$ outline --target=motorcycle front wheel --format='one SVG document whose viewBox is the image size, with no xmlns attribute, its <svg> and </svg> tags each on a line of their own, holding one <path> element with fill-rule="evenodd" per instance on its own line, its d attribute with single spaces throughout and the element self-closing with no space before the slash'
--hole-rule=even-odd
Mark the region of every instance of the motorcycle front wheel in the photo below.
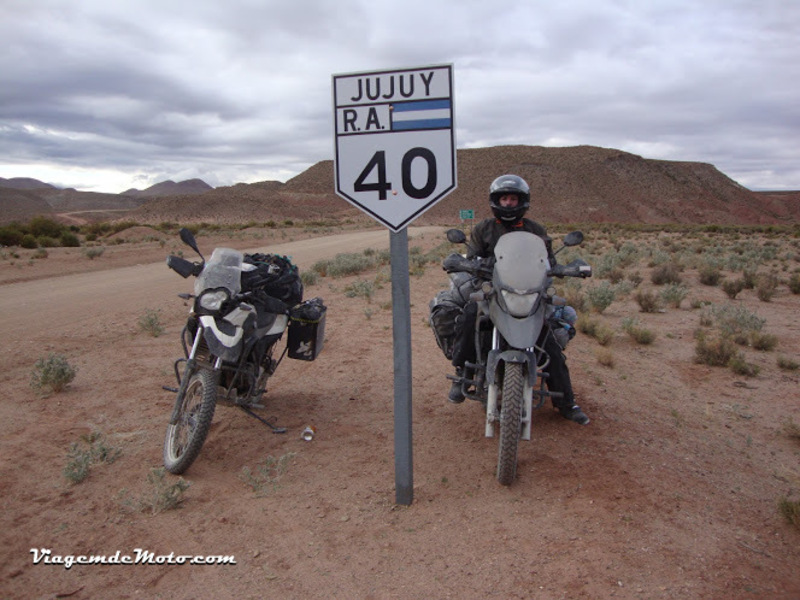
<svg viewBox="0 0 800 600">
<path fill-rule="evenodd" d="M 210 428 L 216 406 L 217 384 L 218 374 L 208 370 L 202 369 L 191 375 L 184 396 L 180 401 L 177 423 L 168 425 L 164 444 L 163 457 L 165 468 L 173 474 L 183 474 L 198 456 Z"/>
<path fill-rule="evenodd" d="M 513 482 L 516 474 L 518 446 L 521 435 L 521 419 L 524 381 L 523 376 L 523 365 L 518 363 L 505 363 L 500 418 L 499 453 L 497 471 L 497 479 L 500 484 L 507 486 Z"/>
</svg>

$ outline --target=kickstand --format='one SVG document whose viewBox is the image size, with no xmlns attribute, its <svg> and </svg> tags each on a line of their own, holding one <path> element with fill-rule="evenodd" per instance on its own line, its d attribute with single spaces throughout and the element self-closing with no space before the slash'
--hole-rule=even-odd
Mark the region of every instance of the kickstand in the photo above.
<svg viewBox="0 0 800 600">
<path fill-rule="evenodd" d="M 251 416 L 255 418 L 260 421 L 266 425 L 271 429 L 273 433 L 278 434 L 286 433 L 287 429 L 284 427 L 279 427 L 274 425 L 267 420 L 258 415 L 249 409 L 243 406 L 239 406 L 239 408 Z"/>
</svg>

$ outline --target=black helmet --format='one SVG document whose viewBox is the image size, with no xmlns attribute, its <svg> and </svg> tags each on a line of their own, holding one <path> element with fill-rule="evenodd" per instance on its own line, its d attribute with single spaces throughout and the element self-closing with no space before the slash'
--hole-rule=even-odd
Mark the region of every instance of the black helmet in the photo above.
<svg viewBox="0 0 800 600">
<path fill-rule="evenodd" d="M 530 189 L 527 183 L 521 177 L 512 174 L 508 174 L 499 177 L 493 181 L 490 186 L 489 201 L 490 206 L 495 217 L 503 221 L 510 222 L 515 222 L 522 218 L 530 205 Z M 516 194 L 519 199 L 517 207 L 502 207 L 499 203 L 499 198 L 507 194 Z"/>
</svg>

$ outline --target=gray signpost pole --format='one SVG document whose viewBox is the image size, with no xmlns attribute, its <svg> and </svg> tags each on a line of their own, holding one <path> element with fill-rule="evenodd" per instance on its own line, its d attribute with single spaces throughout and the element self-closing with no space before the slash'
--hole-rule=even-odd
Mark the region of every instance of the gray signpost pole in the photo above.
<svg viewBox="0 0 800 600">
<path fill-rule="evenodd" d="M 407 230 L 403 228 L 400 232 L 390 232 L 390 253 L 392 281 L 393 329 L 394 370 L 394 431 L 396 504 L 412 505 L 413 499 L 412 405 L 411 325 L 410 320 L 410 292 Z"/>
</svg>

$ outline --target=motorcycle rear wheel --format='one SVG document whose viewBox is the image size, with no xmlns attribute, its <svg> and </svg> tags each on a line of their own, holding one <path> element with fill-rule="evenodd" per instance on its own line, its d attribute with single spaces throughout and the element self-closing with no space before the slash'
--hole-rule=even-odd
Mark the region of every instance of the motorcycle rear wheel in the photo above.
<svg viewBox="0 0 800 600">
<path fill-rule="evenodd" d="M 179 408 L 179 415 L 177 423 L 168 425 L 163 452 L 163 459 L 166 470 L 174 474 L 183 474 L 198 456 L 206 438 L 215 412 L 218 374 L 208 370 L 202 369 L 191 375 L 186 391 Z"/>
<path fill-rule="evenodd" d="M 516 363 L 506 363 L 503 383 L 500 419 L 499 451 L 497 473 L 497 479 L 500 484 L 508 486 L 514 481 L 516 474 L 518 446 L 521 435 L 521 419 L 524 381 L 522 364 Z"/>
</svg>

